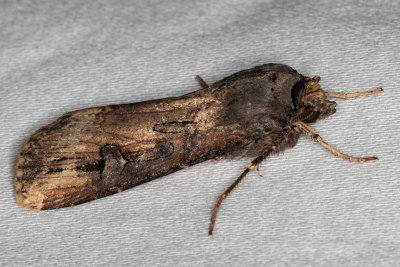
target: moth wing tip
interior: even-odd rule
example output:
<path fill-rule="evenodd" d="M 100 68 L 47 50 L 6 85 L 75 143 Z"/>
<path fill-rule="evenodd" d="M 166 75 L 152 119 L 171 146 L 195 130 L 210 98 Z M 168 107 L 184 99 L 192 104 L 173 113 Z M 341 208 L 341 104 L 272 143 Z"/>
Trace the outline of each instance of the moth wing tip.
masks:
<path fill-rule="evenodd" d="M 16 201 L 18 205 L 28 209 L 37 211 L 42 209 L 43 207 L 43 203 L 38 198 L 38 197 L 33 195 L 28 192 L 23 192 L 24 185 L 22 180 L 18 178 L 18 176 L 14 179 L 15 189 L 15 195 Z M 38 201 L 33 201 L 31 200 L 35 199 Z"/>
<path fill-rule="evenodd" d="M 22 192 L 16 192 L 16 201 L 19 206 L 21 206 L 30 210 L 38 211 L 42 209 L 43 205 L 42 203 L 34 203 L 30 202 L 26 196 L 24 196 Z"/>

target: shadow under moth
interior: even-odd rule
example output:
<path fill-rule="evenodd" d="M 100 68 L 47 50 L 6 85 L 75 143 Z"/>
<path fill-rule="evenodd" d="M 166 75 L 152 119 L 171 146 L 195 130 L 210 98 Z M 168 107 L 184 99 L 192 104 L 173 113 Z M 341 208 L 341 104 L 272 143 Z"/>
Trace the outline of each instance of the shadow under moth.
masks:
<path fill-rule="evenodd" d="M 34 210 L 54 209 L 71 206 L 103 197 L 122 191 L 190 166 L 210 159 L 248 157 L 254 157 L 253 161 L 247 165 L 244 171 L 218 199 L 212 213 L 209 234 L 212 234 L 219 208 L 222 202 L 240 182 L 250 170 L 258 166 L 268 156 L 294 146 L 302 133 L 321 144 L 335 155 L 351 161 L 362 162 L 378 159 L 374 157 L 360 158 L 344 154 L 328 144 L 308 125 L 335 113 L 336 102 L 327 100 L 328 97 L 345 99 L 365 95 L 373 94 L 383 90 L 379 88 L 371 91 L 346 94 L 326 92 L 319 85 L 320 76 L 305 77 L 290 67 L 282 64 L 267 64 L 250 69 L 238 72 L 209 86 L 198 75 L 196 77 L 203 89 L 185 95 L 136 103 L 89 108 L 67 113 L 54 122 L 40 129 L 28 140 L 19 153 L 16 176 L 14 180 L 16 188 L 16 199 L 19 205 Z"/>

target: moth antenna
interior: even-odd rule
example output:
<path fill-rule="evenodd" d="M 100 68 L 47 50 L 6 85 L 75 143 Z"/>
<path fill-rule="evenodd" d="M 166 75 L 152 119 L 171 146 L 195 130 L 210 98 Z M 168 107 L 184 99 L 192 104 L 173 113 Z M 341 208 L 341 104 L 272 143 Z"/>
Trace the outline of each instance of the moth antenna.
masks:
<path fill-rule="evenodd" d="M 317 141 L 318 142 L 323 146 L 326 148 L 336 156 L 343 158 L 350 161 L 359 162 L 364 162 L 372 160 L 376 160 L 379 158 L 375 157 L 367 157 L 363 158 L 355 157 L 345 154 L 336 149 L 332 146 L 327 143 L 321 138 L 317 132 L 305 123 L 299 121 L 293 124 L 293 125 L 297 126 L 302 132 L 312 139 Z"/>
<path fill-rule="evenodd" d="M 203 89 L 207 88 L 209 87 L 207 83 L 198 75 L 196 75 L 195 78 L 201 86 Z"/>
<path fill-rule="evenodd" d="M 223 201 L 243 179 L 247 174 L 250 170 L 257 166 L 271 153 L 267 152 L 259 156 L 246 166 L 246 168 L 243 172 L 231 185 L 224 193 L 220 195 L 216 204 L 213 209 L 209 230 L 209 235 L 212 235 L 216 220 L 217 214 L 221 205 Z"/>
<path fill-rule="evenodd" d="M 352 98 L 362 96 L 375 94 L 379 92 L 383 92 L 383 89 L 379 87 L 373 90 L 361 92 L 342 94 L 344 93 L 329 92 L 325 92 L 325 95 L 329 97 L 344 99 Z"/>

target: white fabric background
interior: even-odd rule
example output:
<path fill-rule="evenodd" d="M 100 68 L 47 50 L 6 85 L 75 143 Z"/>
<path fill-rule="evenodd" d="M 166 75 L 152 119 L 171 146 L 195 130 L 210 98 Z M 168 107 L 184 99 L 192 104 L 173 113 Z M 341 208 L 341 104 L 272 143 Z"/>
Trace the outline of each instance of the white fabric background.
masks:
<path fill-rule="evenodd" d="M 74 265 L 191 266 L 298 266 L 313 265 L 336 266 L 400 265 L 400 201 L 399 156 L 400 38 L 400 1 L 250 1 L 246 0 L 204 1 L 112 1 L 0 1 L 0 10 L 0 266 Z M 261 166 L 262 178 L 253 171 L 222 205 L 213 237 L 207 236 L 211 210 L 217 198 L 239 175 L 250 158 L 232 161 L 206 162 L 118 194 L 71 208 L 52 211 L 34 212 L 17 206 L 14 197 L 13 179 L 17 154 L 24 142 L 40 127 L 50 123 L 65 112 L 93 106 L 132 102 L 185 94 L 200 88 L 193 78 L 199 73 L 209 84 L 237 71 L 270 62 L 286 63 L 306 75 L 321 75 L 321 85 L 328 91 L 353 92 L 382 86 L 386 91 L 382 94 L 344 101 L 338 100 L 337 114 L 313 125 L 325 140 L 344 152 L 357 156 L 379 156 L 379 161 L 362 164 L 347 162 L 332 155 L 322 147 L 305 137 L 300 138 L 297 146 L 281 155 L 269 158 Z"/>

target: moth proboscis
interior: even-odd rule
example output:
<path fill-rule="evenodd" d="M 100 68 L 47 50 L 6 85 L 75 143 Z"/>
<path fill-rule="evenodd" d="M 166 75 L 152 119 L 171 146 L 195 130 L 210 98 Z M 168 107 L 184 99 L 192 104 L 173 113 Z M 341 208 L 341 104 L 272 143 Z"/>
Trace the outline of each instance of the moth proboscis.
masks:
<path fill-rule="evenodd" d="M 212 234 L 219 208 L 222 202 L 252 168 L 257 167 L 269 155 L 294 146 L 302 132 L 321 144 L 335 155 L 351 161 L 362 162 L 378 159 L 374 157 L 357 158 L 342 153 L 325 142 L 308 124 L 324 119 L 336 112 L 336 103 L 327 99 L 328 97 L 345 99 L 358 96 L 374 94 L 383 90 L 379 88 L 371 91 L 347 94 L 325 92 L 319 84 L 320 76 L 306 77 L 290 67 L 282 64 L 267 64 L 236 73 L 209 86 L 198 76 L 195 77 L 203 88 L 192 93 L 181 96 L 130 104 L 115 105 L 90 108 L 67 113 L 54 122 L 38 130 L 21 149 L 17 164 L 17 172 L 14 180 L 16 187 L 16 198 L 19 205 L 34 210 L 54 209 L 71 206 L 96 199 L 119 192 L 187 167 L 210 159 L 221 158 L 255 157 L 240 176 L 218 199 L 212 213 L 209 234 Z"/>

